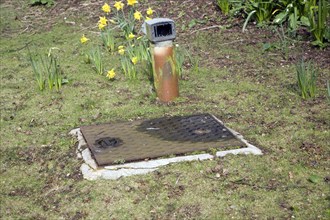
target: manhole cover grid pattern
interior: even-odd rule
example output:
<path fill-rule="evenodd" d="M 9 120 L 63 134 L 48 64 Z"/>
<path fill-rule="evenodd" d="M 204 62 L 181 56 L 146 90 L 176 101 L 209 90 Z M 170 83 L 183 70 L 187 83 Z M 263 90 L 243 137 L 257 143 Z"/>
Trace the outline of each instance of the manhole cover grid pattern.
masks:
<path fill-rule="evenodd" d="M 225 127 L 211 115 L 207 114 L 202 115 L 184 116 L 166 117 L 144 121 L 140 121 L 117 123 L 86 126 L 81 127 L 81 131 L 87 143 L 95 158 L 98 165 L 108 165 L 124 161 L 127 162 L 161 157 L 171 155 L 178 155 L 198 151 L 207 150 L 211 148 L 238 147 L 246 145 L 240 141 Z"/>

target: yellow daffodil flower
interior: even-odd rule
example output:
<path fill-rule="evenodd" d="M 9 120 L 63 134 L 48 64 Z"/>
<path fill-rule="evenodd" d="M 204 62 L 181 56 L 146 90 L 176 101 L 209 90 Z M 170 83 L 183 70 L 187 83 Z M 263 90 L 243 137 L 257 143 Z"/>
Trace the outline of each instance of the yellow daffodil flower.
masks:
<path fill-rule="evenodd" d="M 85 37 L 84 33 L 80 39 L 80 42 L 83 44 L 85 44 L 89 39 Z"/>
<path fill-rule="evenodd" d="M 124 55 L 125 52 L 124 47 L 125 46 L 120 45 L 122 46 L 118 46 L 118 52 L 120 55 Z"/>
<path fill-rule="evenodd" d="M 115 71 L 113 70 L 115 69 L 110 69 L 112 70 L 108 71 L 106 76 L 110 79 L 114 79 L 116 75 Z"/>
<path fill-rule="evenodd" d="M 107 25 L 107 21 L 108 21 L 106 17 L 98 17 L 100 18 L 99 23 L 105 25 Z"/>
<path fill-rule="evenodd" d="M 145 21 L 148 21 L 152 19 L 153 18 L 151 18 L 147 16 L 146 17 Z"/>
<path fill-rule="evenodd" d="M 138 58 L 137 57 L 133 57 L 131 60 L 134 65 L 136 65 L 138 61 Z"/>
<path fill-rule="evenodd" d="M 127 5 L 132 6 L 133 6 L 139 2 L 136 0 L 127 0 Z"/>
<path fill-rule="evenodd" d="M 138 11 L 137 10 L 134 14 L 135 21 L 136 20 L 140 20 L 142 16 L 142 14 Z"/>
<path fill-rule="evenodd" d="M 99 29 L 102 30 L 106 27 L 106 24 L 99 23 L 98 26 Z"/>
<path fill-rule="evenodd" d="M 124 49 L 119 49 L 118 52 L 120 55 L 124 55 L 125 51 Z"/>
<path fill-rule="evenodd" d="M 106 3 L 102 6 L 102 10 L 106 13 L 110 13 L 111 11 L 111 10 L 110 6 Z"/>
<path fill-rule="evenodd" d="M 132 33 L 130 33 L 128 37 L 130 39 L 136 38 L 134 37 L 136 36 Z"/>
<path fill-rule="evenodd" d="M 146 13 L 148 14 L 146 15 L 150 15 L 149 16 L 153 14 L 154 11 L 150 8 L 152 7 L 150 7 L 148 8 Z"/>
<path fill-rule="evenodd" d="M 114 5 L 114 6 L 117 10 L 118 11 L 122 9 L 123 9 L 124 5 L 121 1 L 116 1 Z"/>

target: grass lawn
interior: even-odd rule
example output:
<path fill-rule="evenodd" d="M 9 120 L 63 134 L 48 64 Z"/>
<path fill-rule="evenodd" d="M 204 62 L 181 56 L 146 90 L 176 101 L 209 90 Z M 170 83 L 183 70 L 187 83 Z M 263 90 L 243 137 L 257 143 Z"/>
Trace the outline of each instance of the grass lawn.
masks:
<path fill-rule="evenodd" d="M 14 3 L 5 0 L 0 3 L 1 28 L 0 50 L 1 54 L 0 73 L 1 90 L 0 99 L 1 120 L 0 145 L 1 152 L 0 219 L 290 219 L 328 219 L 330 215 L 329 199 L 330 161 L 330 104 L 327 94 L 326 81 L 330 80 L 329 47 L 322 50 L 311 46 L 304 40 L 289 42 L 288 58 L 280 47 L 283 43 L 271 28 L 257 28 L 252 25 L 247 33 L 241 33 L 242 21 L 223 17 L 213 6 L 184 1 L 167 10 L 160 6 L 170 4 L 168 0 L 140 1 L 146 8 L 149 3 L 161 17 L 176 17 L 178 36 L 176 42 L 187 49 L 193 58 L 198 61 L 198 69 L 186 65 L 180 81 L 180 98 L 169 104 L 159 103 L 147 76 L 140 73 L 137 80 L 128 80 L 120 71 L 119 56 L 102 51 L 106 69 L 116 68 L 117 75 L 114 81 L 95 73 L 90 65 L 84 62 L 84 48 L 79 41 L 83 33 L 91 38 L 91 44 L 100 44 L 96 24 L 103 2 L 93 1 L 62 1 L 51 8 L 41 7 L 29 7 L 26 1 L 20 0 Z M 189 115 L 198 113 L 210 113 L 216 115 L 229 127 L 243 134 L 246 139 L 262 149 L 264 156 L 242 155 L 225 157 L 207 161 L 186 162 L 167 166 L 149 174 L 122 178 L 115 181 L 104 180 L 88 181 L 83 179 L 79 169 L 82 161 L 76 158 L 76 140 L 68 135 L 69 131 L 80 126 L 100 123 L 144 119 L 174 115 Z M 57 47 L 64 76 L 70 81 L 59 92 L 47 90 L 39 92 L 28 57 L 28 48 L 46 54 L 51 47 Z M 298 90 L 295 65 L 302 57 L 313 60 L 319 70 L 316 98 L 303 100 Z M 189 26 L 189 19 L 197 18 L 204 10 L 209 14 L 209 20 Z M 268 42 L 278 46 L 269 51 L 262 51 L 263 45 Z M 190 4 L 202 5 L 196 13 L 185 8 Z"/>

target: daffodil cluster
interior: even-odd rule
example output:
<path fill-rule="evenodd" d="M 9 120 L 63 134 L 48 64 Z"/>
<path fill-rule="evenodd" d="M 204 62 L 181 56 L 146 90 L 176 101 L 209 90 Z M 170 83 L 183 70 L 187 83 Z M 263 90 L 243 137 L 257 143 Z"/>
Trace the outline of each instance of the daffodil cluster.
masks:
<path fill-rule="evenodd" d="M 101 32 L 101 38 L 105 48 L 114 55 L 120 56 L 121 64 L 121 68 L 127 77 L 132 78 L 136 78 L 137 69 L 146 62 L 150 62 L 150 52 L 146 38 L 143 36 L 139 36 L 137 29 L 139 29 L 143 22 L 152 18 L 154 11 L 150 6 L 145 10 L 137 9 L 138 0 L 107 1 L 101 7 L 102 14 L 99 16 L 99 20 L 97 22 L 97 27 Z M 106 77 L 112 80 L 116 77 L 115 68 L 113 68 L 106 72 Z M 84 33 L 80 39 L 81 45 L 86 45 L 90 40 Z M 122 42 L 122 38 L 115 38 L 119 35 L 117 29 L 121 29 L 126 40 L 125 42 Z M 87 54 L 88 60 L 92 61 L 92 57 Z"/>
<path fill-rule="evenodd" d="M 146 12 L 146 16 L 144 18 L 145 22 L 146 21 L 153 19 L 150 17 L 153 15 L 154 11 L 153 12 L 152 8 L 149 7 Z M 134 14 L 134 19 L 140 21 L 143 16 L 141 12 L 136 10 Z"/>
<path fill-rule="evenodd" d="M 126 5 L 126 7 L 129 7 L 133 9 L 129 10 L 129 14 L 125 16 L 124 11 L 125 4 L 121 1 L 116 1 L 113 5 L 113 7 L 117 10 L 115 11 L 113 19 L 108 20 L 112 23 L 117 24 L 118 24 L 118 26 L 125 30 L 125 26 L 133 27 L 134 29 L 134 21 L 141 21 L 148 20 L 152 19 L 152 16 L 154 12 L 154 10 L 150 7 L 147 9 L 144 16 L 142 12 L 138 10 L 134 10 L 137 3 L 139 2 L 136 0 L 127 0 Z M 105 4 L 101 7 L 102 11 L 108 15 L 112 12 L 111 7 L 108 3 L 103 3 Z M 106 27 L 107 23 L 103 20 L 99 20 L 98 25 L 99 29 L 102 30 Z"/>

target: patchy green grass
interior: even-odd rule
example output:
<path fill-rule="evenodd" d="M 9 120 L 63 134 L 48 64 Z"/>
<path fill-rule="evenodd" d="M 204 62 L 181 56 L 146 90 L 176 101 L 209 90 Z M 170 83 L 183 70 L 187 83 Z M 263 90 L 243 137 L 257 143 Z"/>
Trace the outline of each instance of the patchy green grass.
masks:
<path fill-rule="evenodd" d="M 13 37 L 3 36 L 0 41 L 2 58 L 0 75 L 1 87 L 0 101 L 1 119 L 1 156 L 0 207 L 1 219 L 214 219 L 285 219 L 294 217 L 298 219 L 325 219 L 329 217 L 329 191 L 330 125 L 329 104 L 326 98 L 326 81 L 330 74 L 329 66 L 321 67 L 316 98 L 308 101 L 302 100 L 296 88 L 294 63 L 281 61 L 281 54 L 262 53 L 262 43 L 249 43 L 249 36 L 226 30 L 200 32 L 179 41 L 192 43 L 190 49 L 201 62 L 197 72 L 187 68 L 180 83 L 180 99 L 168 105 L 158 103 L 147 77 L 140 75 L 139 80 L 129 81 L 118 72 L 114 82 L 94 73 L 91 67 L 83 62 L 82 48 L 79 41 L 82 32 L 80 27 L 60 22 L 49 31 L 32 34 L 28 31 L 18 35 L 19 21 L 9 33 Z M 82 179 L 79 169 L 81 162 L 75 155 L 76 142 L 67 134 L 71 129 L 84 125 L 108 122 L 152 118 L 167 115 L 184 115 L 207 112 L 216 115 L 230 127 L 240 132 L 263 150 L 264 156 L 228 156 L 216 160 L 187 162 L 167 166 L 147 175 L 128 177 L 113 181 L 102 180 L 93 182 Z M 38 90 L 28 58 L 27 42 L 30 48 L 47 53 L 50 47 L 60 47 L 61 66 L 70 83 L 63 86 L 60 92 Z M 117 59 L 105 53 L 105 65 L 108 70 L 116 65 Z M 14 19 L 12 7 L 2 7 L 1 18 Z M 1 26 L 2 30 L 8 31 L 5 26 Z"/>

